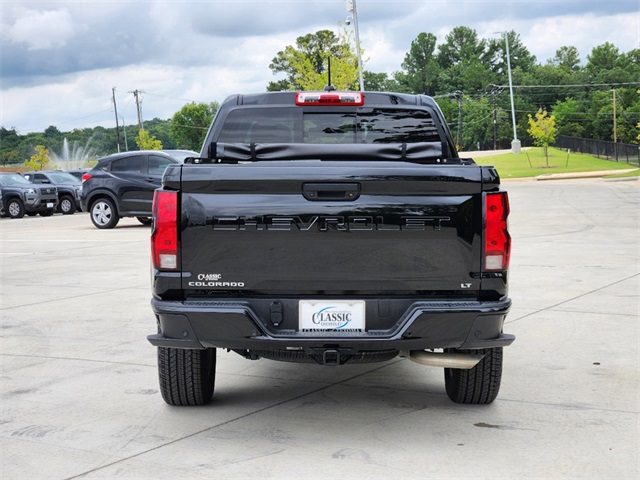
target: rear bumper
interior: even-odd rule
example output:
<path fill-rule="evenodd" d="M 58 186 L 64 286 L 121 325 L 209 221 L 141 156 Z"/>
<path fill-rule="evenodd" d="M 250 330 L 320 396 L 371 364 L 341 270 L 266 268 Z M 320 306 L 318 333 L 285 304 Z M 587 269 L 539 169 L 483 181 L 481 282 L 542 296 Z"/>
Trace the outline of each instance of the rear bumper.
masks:
<path fill-rule="evenodd" d="M 362 333 L 340 332 L 304 333 L 274 325 L 269 319 L 259 315 L 249 301 L 162 301 L 154 298 L 151 303 L 158 322 L 158 333 L 146 337 L 153 346 L 193 349 L 224 348 L 239 350 L 268 350 L 340 348 L 356 351 L 389 350 L 417 350 L 439 348 L 474 349 L 508 346 L 515 340 L 514 336 L 502 332 L 504 320 L 511 306 L 510 299 L 494 302 L 460 301 L 416 301 L 386 330 L 367 331 Z"/>

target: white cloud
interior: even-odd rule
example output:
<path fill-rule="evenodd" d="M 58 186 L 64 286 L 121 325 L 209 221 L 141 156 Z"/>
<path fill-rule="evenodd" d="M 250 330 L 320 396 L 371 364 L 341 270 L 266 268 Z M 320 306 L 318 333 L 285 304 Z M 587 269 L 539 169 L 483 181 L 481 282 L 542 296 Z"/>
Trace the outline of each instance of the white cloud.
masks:
<path fill-rule="evenodd" d="M 112 126 L 115 122 L 111 101 L 111 87 L 117 87 L 118 114 L 125 116 L 127 124 L 137 122 L 132 90 L 143 90 L 143 118 L 168 118 L 188 101 L 204 102 L 221 101 L 229 94 L 264 91 L 268 82 L 277 79 L 268 68 L 271 59 L 287 45 L 294 45 L 297 37 L 323 29 L 336 31 L 346 15 L 344 0 L 209 0 L 161 1 L 47 0 L 2 0 L 0 125 L 17 128 L 21 133 L 40 131 L 52 124 L 63 130 L 99 125 Z M 563 45 L 577 46 L 583 62 L 594 47 L 609 40 L 623 52 L 640 47 L 640 17 L 637 0 L 542 0 L 538 3 L 522 0 L 358 0 L 361 41 L 369 61 L 364 67 L 370 71 L 392 73 L 399 70 L 412 41 L 422 32 L 434 33 L 441 44 L 454 26 L 475 28 L 481 38 L 497 38 L 491 32 L 515 29 L 527 48 L 544 64 Z"/>
<path fill-rule="evenodd" d="M 3 35 L 7 37 L 12 43 L 25 43 L 30 51 L 39 50 L 46 50 L 63 46 L 76 34 L 76 28 L 69 12 L 65 10 L 51 10 L 39 11 L 27 9 L 23 9 L 13 25 L 3 25 Z"/>
<path fill-rule="evenodd" d="M 623 52 L 629 51 L 635 48 L 640 48 L 640 15 L 635 17 L 625 14 L 596 16 L 592 14 L 586 15 L 570 15 L 549 19 L 545 21 L 541 19 L 533 23 L 528 32 L 522 34 L 523 42 L 527 45 L 532 45 L 538 53 L 538 61 L 542 63 L 555 55 L 556 50 L 562 46 L 575 46 L 578 50 L 584 63 L 593 48 L 606 42 L 614 44 Z M 597 31 L 597 36 L 593 35 Z"/>
<path fill-rule="evenodd" d="M 640 47 L 640 14 L 635 16 L 627 14 L 607 15 L 581 14 L 574 14 L 554 17 L 540 18 L 529 21 L 521 19 L 507 23 L 494 21 L 480 24 L 477 28 L 479 35 L 486 38 L 498 38 L 492 33 L 501 30 L 514 30 L 519 33 L 523 44 L 537 57 L 537 62 L 543 64 L 548 60 L 554 57 L 557 50 L 563 46 L 575 46 L 578 50 L 583 63 L 587 63 L 587 57 L 591 52 L 593 48 L 606 42 L 610 42 L 619 48 L 620 52 L 626 52 Z"/>

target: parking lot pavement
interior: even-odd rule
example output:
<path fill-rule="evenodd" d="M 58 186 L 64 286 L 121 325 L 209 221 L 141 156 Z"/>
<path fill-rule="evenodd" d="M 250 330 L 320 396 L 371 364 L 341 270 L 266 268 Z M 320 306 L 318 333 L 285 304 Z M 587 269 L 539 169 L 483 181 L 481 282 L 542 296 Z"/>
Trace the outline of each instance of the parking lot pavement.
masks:
<path fill-rule="evenodd" d="M 213 404 L 203 408 L 172 408 L 162 402 L 157 379 L 154 348 L 146 342 L 146 334 L 154 333 L 155 323 L 149 304 L 149 228 L 127 219 L 110 231 L 95 230 L 86 214 L 0 221 L 1 299 L 1 478 L 6 479 L 158 479 L 167 478 L 354 479 L 545 478 L 638 479 L 639 469 L 639 293 L 640 197 L 637 182 L 610 182 L 594 180 L 507 183 L 512 207 L 510 226 L 514 242 L 511 275 L 511 294 L 514 304 L 504 330 L 517 336 L 516 342 L 505 350 L 505 368 L 500 396 L 491 406 L 462 406 L 451 403 L 444 392 L 443 371 L 400 359 L 373 365 L 326 367 L 246 360 L 232 353 L 219 352 L 217 384 Z"/>

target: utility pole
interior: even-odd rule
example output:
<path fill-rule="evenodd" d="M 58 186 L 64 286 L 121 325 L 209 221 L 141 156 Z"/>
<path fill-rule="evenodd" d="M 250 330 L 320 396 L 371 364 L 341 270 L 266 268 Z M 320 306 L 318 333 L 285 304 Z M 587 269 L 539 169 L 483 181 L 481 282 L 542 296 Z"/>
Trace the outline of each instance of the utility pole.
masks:
<path fill-rule="evenodd" d="M 458 148 L 461 149 L 462 147 L 462 104 L 463 92 L 459 91 L 454 92 L 454 96 L 458 102 L 458 123 L 457 142 Z"/>
<path fill-rule="evenodd" d="M 120 136 L 118 120 L 117 106 L 116 103 L 115 92 L 116 88 L 114 86 L 112 89 L 112 96 L 114 107 L 116 123 L 117 141 L 117 152 L 120 153 Z"/>
<path fill-rule="evenodd" d="M 490 94 L 492 95 L 493 99 L 493 150 L 497 150 L 497 97 L 500 92 L 500 88 L 496 85 L 492 85 L 492 89 Z"/>
<path fill-rule="evenodd" d="M 133 93 L 136 101 L 137 110 L 138 120 L 139 131 L 143 130 L 143 126 L 141 112 L 140 102 L 139 97 L 139 93 L 140 93 L 137 89 L 130 93 Z"/>
<path fill-rule="evenodd" d="M 613 129 L 614 151 L 614 156 L 616 161 L 618 161 L 617 142 L 617 106 L 616 93 L 616 89 L 613 89 Z"/>

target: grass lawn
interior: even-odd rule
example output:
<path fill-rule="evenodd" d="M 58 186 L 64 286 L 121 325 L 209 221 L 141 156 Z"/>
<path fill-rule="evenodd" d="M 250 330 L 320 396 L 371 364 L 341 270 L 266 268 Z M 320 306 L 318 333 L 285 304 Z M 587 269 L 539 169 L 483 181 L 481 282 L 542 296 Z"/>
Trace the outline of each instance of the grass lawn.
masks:
<path fill-rule="evenodd" d="M 492 156 L 480 157 L 474 160 L 481 165 L 494 165 L 502 178 L 521 178 L 560 173 L 572 173 L 637 168 L 637 165 L 600 159 L 589 155 L 574 153 L 569 154 L 565 151 L 549 147 L 549 167 L 547 167 L 546 158 L 541 147 L 535 147 L 518 154 L 503 154 Z"/>

